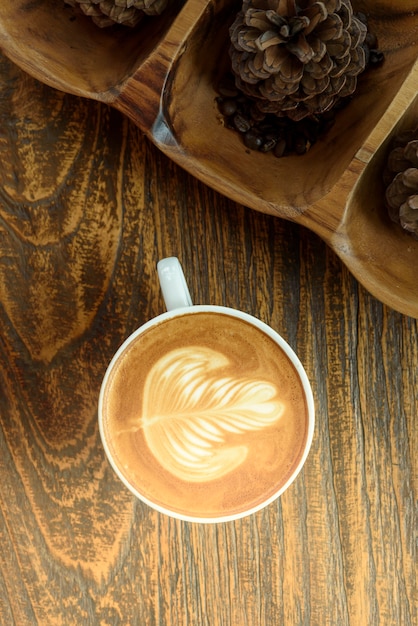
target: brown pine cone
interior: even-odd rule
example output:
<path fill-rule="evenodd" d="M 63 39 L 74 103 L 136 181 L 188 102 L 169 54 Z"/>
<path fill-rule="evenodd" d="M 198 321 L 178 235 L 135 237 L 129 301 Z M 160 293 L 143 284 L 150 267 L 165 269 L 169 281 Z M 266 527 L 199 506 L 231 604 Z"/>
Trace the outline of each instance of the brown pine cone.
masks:
<path fill-rule="evenodd" d="M 64 2 L 74 7 L 79 7 L 85 15 L 91 17 L 95 24 L 103 28 L 117 24 L 121 24 L 132 27 L 137 25 L 144 15 L 157 15 L 161 14 L 168 4 L 168 0 L 64 0 Z"/>
<path fill-rule="evenodd" d="M 329 110 L 342 98 L 351 95 L 356 89 L 357 77 L 366 67 L 366 57 L 363 44 L 367 33 L 367 26 L 354 15 L 350 0 L 244 0 L 242 7 L 230 29 L 231 46 L 230 54 L 237 87 L 247 95 L 253 97 L 262 111 L 299 120 L 305 117 L 321 114 Z"/>
<path fill-rule="evenodd" d="M 386 167 L 384 172 L 385 196 L 385 202 L 390 219 L 399 224 L 418 240 L 418 127 L 416 129 L 403 133 L 395 138 L 388 156 Z"/>

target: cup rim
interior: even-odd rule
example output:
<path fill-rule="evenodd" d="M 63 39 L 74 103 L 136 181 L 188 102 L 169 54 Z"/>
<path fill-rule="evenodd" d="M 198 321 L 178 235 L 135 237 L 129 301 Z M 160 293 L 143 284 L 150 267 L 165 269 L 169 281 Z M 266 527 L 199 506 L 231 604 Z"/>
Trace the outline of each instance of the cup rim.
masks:
<path fill-rule="evenodd" d="M 108 365 L 101 384 L 98 405 L 98 418 L 100 438 L 108 461 L 118 477 L 134 496 L 158 512 L 179 520 L 198 523 L 219 523 L 237 520 L 246 517 L 263 509 L 279 498 L 290 486 L 298 476 L 306 461 L 312 444 L 315 426 L 315 405 L 311 385 L 303 365 L 296 353 L 290 345 L 280 334 L 267 324 L 255 316 L 235 308 L 217 305 L 194 305 L 174 309 L 160 314 L 141 325 L 126 338 L 116 351 Z M 296 467 L 285 483 L 273 494 L 255 506 L 240 512 L 212 517 L 203 517 L 180 513 L 155 503 L 140 492 L 132 485 L 120 469 L 114 459 L 106 438 L 103 415 L 104 395 L 108 380 L 115 365 L 128 346 L 139 336 L 149 329 L 165 321 L 179 316 L 196 314 L 200 312 L 211 312 L 218 313 L 244 320 L 257 327 L 275 341 L 288 357 L 296 370 L 302 384 L 307 406 L 307 433 L 302 454 Z"/>

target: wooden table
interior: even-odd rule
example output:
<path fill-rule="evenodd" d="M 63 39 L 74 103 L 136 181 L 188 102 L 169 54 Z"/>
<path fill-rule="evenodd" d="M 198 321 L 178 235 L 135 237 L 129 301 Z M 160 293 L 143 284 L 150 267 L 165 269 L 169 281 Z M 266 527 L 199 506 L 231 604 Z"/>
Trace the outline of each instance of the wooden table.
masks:
<path fill-rule="evenodd" d="M 0 56 L 0 393 L 0 560 L 0 625 L 285 626 L 388 626 L 417 624 L 417 472 L 418 454 L 417 411 L 418 361 L 417 322 L 384 306 L 363 289 L 330 250 L 316 236 L 294 224 L 247 209 L 213 192 L 166 159 L 120 114 L 102 105 L 62 94 L 34 81 Z M 313 386 L 318 417 L 310 458 L 294 484 L 280 499 L 261 512 L 234 523 L 203 525 L 179 522 L 156 513 L 134 499 L 114 475 L 105 458 L 99 438 L 96 407 L 101 379 L 113 353 L 129 332 L 164 309 L 156 279 L 156 262 L 167 254 L 180 257 L 195 302 L 235 306 L 258 316 L 280 332 L 300 355 Z"/>

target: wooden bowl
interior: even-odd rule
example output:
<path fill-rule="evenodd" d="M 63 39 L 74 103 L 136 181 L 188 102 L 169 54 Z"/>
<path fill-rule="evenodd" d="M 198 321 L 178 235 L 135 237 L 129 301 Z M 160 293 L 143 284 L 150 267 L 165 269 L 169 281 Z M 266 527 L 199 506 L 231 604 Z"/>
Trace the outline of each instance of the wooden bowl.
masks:
<path fill-rule="evenodd" d="M 234 200 L 259 211 L 279 216 L 304 225 L 324 239 L 361 283 L 377 298 L 400 312 L 418 318 L 418 242 L 387 219 L 383 204 L 381 172 L 389 140 L 398 129 L 416 124 L 418 116 L 417 90 L 418 80 L 418 13 L 415 0 L 353 0 L 354 9 L 367 13 L 371 31 L 376 34 L 386 60 L 382 65 L 361 75 L 355 97 L 338 115 L 333 128 L 303 156 L 291 156 L 280 159 L 247 150 L 236 133 L 224 128 L 215 102 L 217 81 L 227 65 L 228 28 L 240 5 L 222 0 L 176 0 L 162 16 L 144 20 L 134 29 L 122 27 L 99 29 L 87 18 L 78 14 L 59 0 L 0 0 L 0 46 L 9 58 L 37 79 L 66 92 L 108 103 L 130 117 L 163 152 L 202 181 Z"/>

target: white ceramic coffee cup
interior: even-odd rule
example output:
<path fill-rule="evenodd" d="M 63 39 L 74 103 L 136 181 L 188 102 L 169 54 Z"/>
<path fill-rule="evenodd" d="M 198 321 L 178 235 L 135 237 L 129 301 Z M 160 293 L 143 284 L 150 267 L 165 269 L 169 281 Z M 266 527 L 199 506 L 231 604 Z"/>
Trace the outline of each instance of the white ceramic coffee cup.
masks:
<path fill-rule="evenodd" d="M 109 365 L 104 377 L 100 392 L 98 410 L 99 429 L 102 442 L 106 455 L 114 471 L 127 488 L 138 498 L 154 509 L 169 516 L 186 521 L 205 523 L 223 522 L 238 519 L 260 510 L 273 502 L 291 485 L 301 471 L 309 452 L 313 438 L 315 418 L 314 403 L 311 387 L 305 371 L 298 357 L 289 345 L 277 332 L 260 320 L 242 311 L 227 307 L 212 305 L 193 305 L 192 301 L 182 268 L 177 257 L 167 257 L 158 263 L 157 268 L 160 285 L 167 311 L 145 323 L 127 338 L 115 354 Z M 104 425 L 104 393 L 113 368 L 129 345 L 143 333 L 156 326 L 162 322 L 178 316 L 188 315 L 198 311 L 219 313 L 243 320 L 259 329 L 274 341 L 288 357 L 295 369 L 302 385 L 307 407 L 307 433 L 302 453 L 297 464 L 284 484 L 272 495 L 253 507 L 238 513 L 223 515 L 216 517 L 200 517 L 177 512 L 152 501 L 137 490 L 131 483 L 116 461 L 109 446 Z"/>

